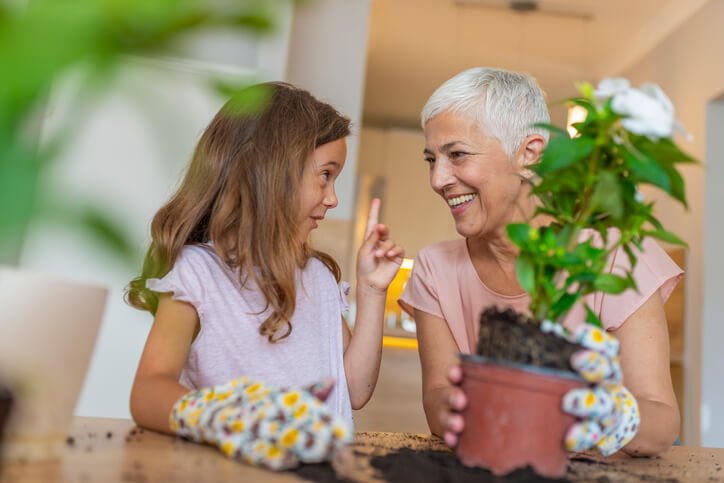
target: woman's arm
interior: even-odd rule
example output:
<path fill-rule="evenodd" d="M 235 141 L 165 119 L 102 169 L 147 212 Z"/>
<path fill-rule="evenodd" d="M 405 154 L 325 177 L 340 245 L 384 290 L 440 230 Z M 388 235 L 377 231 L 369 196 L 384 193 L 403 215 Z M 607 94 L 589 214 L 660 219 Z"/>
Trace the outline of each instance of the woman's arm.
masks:
<path fill-rule="evenodd" d="M 197 313 L 193 306 L 187 303 L 171 299 L 170 295 L 166 294 L 161 297 L 155 319 L 144 348 L 135 377 L 130 398 L 130 408 L 133 419 L 140 426 L 170 434 L 169 415 L 176 401 L 191 390 L 177 383 L 184 364 L 199 321 Z"/>
<path fill-rule="evenodd" d="M 680 415 L 671 380 L 668 329 L 661 297 L 657 291 L 617 329 L 611 333 L 620 340 L 620 360 L 624 376 L 623 383 L 637 399 L 639 405 L 641 420 L 638 432 L 631 442 L 623 448 L 624 452 L 632 456 L 657 456 L 668 450 L 678 435 L 680 424 Z"/>
<path fill-rule="evenodd" d="M 462 378 L 462 374 L 456 354 L 459 350 L 445 320 L 425 312 L 415 309 L 414 313 L 422 372 L 423 406 L 431 433 L 444 438 L 446 443 L 452 447 L 457 444 L 458 434 L 464 429 L 464 420 L 459 411 L 463 410 L 467 403 L 466 397 L 459 385 Z"/>

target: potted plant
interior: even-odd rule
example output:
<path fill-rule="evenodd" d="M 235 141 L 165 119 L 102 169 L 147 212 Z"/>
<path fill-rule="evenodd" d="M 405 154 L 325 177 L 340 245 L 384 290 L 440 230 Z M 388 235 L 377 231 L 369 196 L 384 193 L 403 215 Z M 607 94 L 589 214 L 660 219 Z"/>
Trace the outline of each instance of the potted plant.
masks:
<path fill-rule="evenodd" d="M 601 322 L 582 297 L 597 292 L 616 294 L 637 287 L 631 273 L 646 236 L 679 245 L 686 245 L 677 236 L 665 230 L 653 214 L 653 202 L 647 202 L 637 187 L 644 184 L 657 186 L 686 207 L 684 184 L 676 165 L 695 162 L 670 139 L 676 123 L 671 103 L 657 86 L 646 84 L 634 90 L 625 79 L 604 79 L 596 90 L 587 82 L 577 86 L 581 95 L 566 101 L 582 107 L 588 112 L 585 120 L 574 125 L 578 135 L 571 138 L 566 131 L 547 124 L 540 125 L 553 135 L 538 163 L 532 167 L 531 192 L 540 202 L 533 216 L 543 215 L 552 222 L 537 228 L 526 222 L 507 225 L 508 236 L 520 251 L 516 266 L 519 283 L 530 296 L 530 315 L 490 309 L 482 314 L 477 355 L 461 355 L 464 376 L 462 386 L 468 397 L 468 406 L 463 413 L 466 424 L 456 451 L 463 464 L 486 466 L 498 475 L 529 465 L 542 476 L 557 477 L 565 475 L 567 458 L 562 442 L 567 429 L 575 419 L 561 410 L 561 399 L 571 389 L 588 385 L 570 368 L 569 357 L 581 347 L 549 332 L 541 331 L 538 325 L 546 320 L 559 324 L 578 302 L 584 306 L 585 321 L 601 327 Z M 609 273 L 609 257 L 615 250 L 624 250 L 632 269 L 621 273 Z"/>

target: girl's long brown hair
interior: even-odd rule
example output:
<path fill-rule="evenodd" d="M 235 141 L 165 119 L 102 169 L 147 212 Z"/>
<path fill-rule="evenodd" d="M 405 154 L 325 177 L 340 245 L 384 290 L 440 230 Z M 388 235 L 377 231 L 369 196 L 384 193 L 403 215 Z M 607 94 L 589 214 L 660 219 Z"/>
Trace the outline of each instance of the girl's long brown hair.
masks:
<path fill-rule="evenodd" d="M 346 137 L 350 132 L 350 121 L 331 106 L 316 99 L 308 92 L 288 84 L 276 82 L 253 86 L 255 91 L 266 90 L 270 100 L 254 114 L 249 109 L 249 91 L 242 91 L 223 106 L 202 135 L 181 186 L 166 204 L 156 213 L 151 226 L 152 241 L 145 258 L 141 276 L 130 282 L 125 299 L 132 306 L 156 314 L 160 295 L 146 288 L 146 279 L 163 277 L 173 266 L 185 245 L 201 245 L 212 241 L 214 251 L 230 268 L 238 270 L 240 284 L 245 287 L 250 278 L 262 293 L 271 312 L 258 330 L 273 343 L 290 335 L 292 328 L 290 321 L 295 309 L 297 268 L 303 268 L 311 257 L 317 258 L 329 268 L 339 283 L 341 272 L 333 257 L 298 242 L 299 212 L 299 192 L 305 160 L 321 145 Z M 287 330 L 281 336 L 276 333 L 286 324 Z"/>

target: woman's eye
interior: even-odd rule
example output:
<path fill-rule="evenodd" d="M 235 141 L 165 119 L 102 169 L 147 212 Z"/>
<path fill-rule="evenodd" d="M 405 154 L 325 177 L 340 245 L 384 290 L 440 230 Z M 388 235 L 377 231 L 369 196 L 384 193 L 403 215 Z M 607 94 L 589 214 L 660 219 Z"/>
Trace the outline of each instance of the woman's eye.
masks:
<path fill-rule="evenodd" d="M 423 160 L 430 165 L 432 165 L 435 161 L 435 159 L 431 157 L 427 157 Z"/>
<path fill-rule="evenodd" d="M 330 172 L 328 171 L 323 171 L 321 174 L 322 178 L 326 180 L 328 180 L 330 176 Z"/>
<path fill-rule="evenodd" d="M 467 154 L 466 152 L 456 151 L 451 153 L 451 157 L 454 158 L 458 158 L 463 156 Z"/>

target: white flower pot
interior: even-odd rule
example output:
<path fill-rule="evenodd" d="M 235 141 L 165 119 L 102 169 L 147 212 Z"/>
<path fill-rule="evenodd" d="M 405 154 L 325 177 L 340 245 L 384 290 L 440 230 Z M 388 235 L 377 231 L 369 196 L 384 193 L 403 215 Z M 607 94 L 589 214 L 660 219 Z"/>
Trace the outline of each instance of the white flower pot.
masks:
<path fill-rule="evenodd" d="M 8 267 L 0 267 L 0 379 L 13 393 L 14 400 L 2 443 L 2 459 L 34 461 L 56 458 L 64 444 L 102 319 L 108 291 L 105 287 L 86 285 L 55 279 L 49 276 Z"/>

